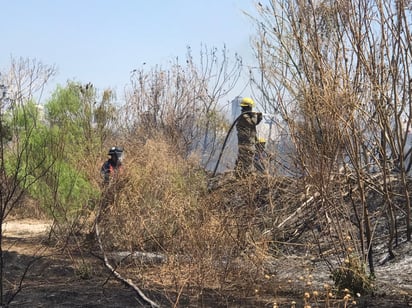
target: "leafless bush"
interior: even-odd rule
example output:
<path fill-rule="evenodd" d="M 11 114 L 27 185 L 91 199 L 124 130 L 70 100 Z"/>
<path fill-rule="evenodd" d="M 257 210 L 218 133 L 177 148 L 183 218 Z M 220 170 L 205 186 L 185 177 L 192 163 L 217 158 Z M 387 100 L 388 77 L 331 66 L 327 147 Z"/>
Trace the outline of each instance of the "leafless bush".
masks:
<path fill-rule="evenodd" d="M 222 100 L 226 99 L 238 81 L 242 67 L 242 61 L 235 53 L 233 61 L 229 58 L 229 51 L 224 47 L 221 51 L 216 48 L 209 48 L 202 46 L 200 57 L 200 65 L 197 65 L 189 47 L 187 56 L 183 63 L 178 58 L 171 62 L 170 68 L 155 67 L 148 71 L 144 67 L 133 71 L 131 75 L 132 88 L 126 96 L 126 103 L 122 120 L 123 126 L 127 133 L 140 139 L 153 138 L 152 133 L 161 133 L 179 147 L 179 151 L 184 155 L 197 151 L 203 156 L 206 165 L 211 155 L 215 152 L 219 143 L 217 133 L 226 122 L 221 112 L 225 104 Z"/>

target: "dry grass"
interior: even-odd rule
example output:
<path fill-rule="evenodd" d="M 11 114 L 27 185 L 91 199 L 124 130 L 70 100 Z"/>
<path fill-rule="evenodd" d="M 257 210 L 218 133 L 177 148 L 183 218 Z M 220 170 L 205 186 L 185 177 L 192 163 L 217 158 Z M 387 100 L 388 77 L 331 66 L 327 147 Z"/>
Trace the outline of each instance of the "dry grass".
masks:
<path fill-rule="evenodd" d="M 349 231 L 346 207 L 333 207 L 332 198 L 329 203 L 314 201 L 295 215 L 290 216 L 313 194 L 312 188 L 295 181 L 278 177 L 252 176 L 241 180 L 226 174 L 211 186 L 206 173 L 196 163 L 196 159 L 188 160 L 178 156 L 174 147 L 158 137 L 140 146 L 128 145 L 128 155 L 125 164 L 123 177 L 110 188 L 113 202 L 106 208 L 101 222 L 103 243 L 107 252 L 119 251 L 156 253 L 163 257 L 163 262 L 144 262 L 137 260 L 124 262 L 117 268 L 128 276 L 141 281 L 141 286 L 155 286 L 175 304 L 188 297 L 201 297 L 207 293 L 222 297 L 251 298 L 268 303 L 285 303 L 292 298 L 299 304 L 329 307 L 342 307 L 344 300 L 350 306 L 347 294 L 343 294 L 332 288 L 326 293 L 322 288 L 324 283 L 334 284 L 330 279 L 310 277 L 314 272 L 303 272 L 304 264 L 290 263 L 287 255 L 314 255 L 319 248 L 323 251 L 322 258 L 340 259 L 340 253 L 348 247 L 354 247 L 355 239 L 347 242 L 343 230 Z M 286 279 L 284 275 L 289 265 L 290 269 Z"/>
<path fill-rule="evenodd" d="M 235 290 L 246 296 L 254 295 L 255 285 L 265 280 L 266 263 L 270 250 L 270 234 L 261 232 L 264 227 L 261 220 L 263 209 L 256 209 L 255 202 L 260 192 L 250 179 L 226 185 L 223 190 L 207 192 L 207 180 L 205 172 L 195 164 L 187 161 L 175 154 L 174 148 L 161 140 L 148 140 L 144 146 L 128 150 L 135 155 L 127 159 L 123 183 L 114 184 L 122 187 L 119 193 L 114 195 L 114 202 L 106 209 L 102 223 L 104 227 L 104 242 L 108 251 L 133 251 L 156 252 L 165 256 L 167 261 L 156 267 L 156 276 L 151 276 L 154 282 L 179 292 L 184 288 L 191 286 L 200 292 L 206 288 L 221 290 Z M 232 190 L 231 196 L 238 195 L 238 199 L 227 204 L 228 190 Z M 137 264 L 138 268 L 150 271 L 150 266 Z"/>
<path fill-rule="evenodd" d="M 105 252 L 150 252 L 162 257 L 162 261 L 151 262 L 128 258 L 115 268 L 145 289 L 155 289 L 170 301 L 170 306 L 196 302 L 207 295 L 211 303 L 219 303 L 233 298 L 253 301 L 258 306 L 291 307 L 294 300 L 297 307 L 351 307 L 355 294 L 351 287 L 355 278 L 367 278 L 363 262 L 346 263 L 346 256 L 361 256 L 355 227 L 350 219 L 351 207 L 340 195 L 340 190 L 331 185 L 329 199 L 316 198 L 300 211 L 296 212 L 316 191 L 314 187 L 298 180 L 271 176 L 252 176 L 242 179 L 236 178 L 229 173 L 214 178 L 212 184 L 205 171 L 196 163 L 198 158 L 185 159 L 178 155 L 175 146 L 159 138 L 147 140 L 145 144 L 128 144 L 123 176 L 109 187 L 111 202 L 104 211 L 100 225 Z M 78 228 L 59 225 L 58 230 L 68 238 L 76 238 L 76 251 L 84 249 L 76 230 L 91 231 L 94 218 L 90 213 L 93 203 L 76 216 Z M 95 275 L 83 258 L 73 263 L 79 277 L 85 278 Z M 311 259 L 321 249 L 324 260 L 330 260 L 330 268 L 323 266 L 321 274 Z M 337 287 L 322 288 L 324 284 L 334 285 L 328 275 L 334 269 L 341 269 Z"/>

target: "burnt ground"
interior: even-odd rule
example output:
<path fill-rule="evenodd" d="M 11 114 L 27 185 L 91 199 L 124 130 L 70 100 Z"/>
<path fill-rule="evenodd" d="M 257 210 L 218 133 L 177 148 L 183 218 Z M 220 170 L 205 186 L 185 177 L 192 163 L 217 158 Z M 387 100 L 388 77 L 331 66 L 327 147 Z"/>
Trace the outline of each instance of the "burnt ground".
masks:
<path fill-rule="evenodd" d="M 101 258 L 91 253 L 75 254 L 59 251 L 46 243 L 48 222 L 24 219 L 10 221 L 5 224 L 3 243 L 5 270 L 4 274 L 5 286 L 5 304 L 9 303 L 9 307 L 148 307 L 131 287 L 116 279 L 105 266 Z M 376 283 L 379 287 L 380 292 L 367 297 L 357 299 L 357 304 L 350 304 L 346 307 L 412 307 L 412 243 L 403 243 L 395 250 L 396 258 L 376 267 L 377 277 Z M 314 273 L 321 282 L 328 279 L 325 269 L 320 263 L 303 256 L 295 256 L 291 255 L 275 260 L 275 265 L 278 277 L 283 277 L 285 284 L 285 292 L 278 291 L 279 307 L 290 307 L 293 290 L 286 282 L 293 278 L 294 274 L 298 275 L 301 270 L 309 265 L 315 269 Z M 211 292 L 200 301 L 185 301 L 178 307 L 273 307 L 273 299 L 257 301 L 252 298 L 244 299 L 225 297 L 220 297 Z M 157 303 L 162 307 L 173 307 L 172 301 L 168 301 L 164 291 L 153 286 L 142 289 L 146 296 Z M 345 307 L 340 302 L 332 307 Z M 324 303 L 311 307 L 326 307 Z M 139 281 L 133 282 L 139 287 Z M 303 307 L 299 302 L 296 307 Z"/>

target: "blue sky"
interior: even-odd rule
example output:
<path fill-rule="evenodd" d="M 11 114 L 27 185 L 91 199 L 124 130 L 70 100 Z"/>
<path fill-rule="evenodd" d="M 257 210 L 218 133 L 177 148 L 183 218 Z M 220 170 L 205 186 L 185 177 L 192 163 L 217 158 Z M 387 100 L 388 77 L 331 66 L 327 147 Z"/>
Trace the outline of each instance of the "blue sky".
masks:
<path fill-rule="evenodd" d="M 194 56 L 198 54 L 201 44 L 211 47 L 221 48 L 225 43 L 230 54 L 239 53 L 246 63 L 253 60 L 250 44 L 250 37 L 255 34 L 255 27 L 243 11 L 256 15 L 255 0 L 74 0 L 0 0 L 0 18 L 2 26 L 1 43 L 0 72 L 5 71 L 10 64 L 11 56 L 15 59 L 22 58 L 36 59 L 44 64 L 57 66 L 58 73 L 48 88 L 53 89 L 58 84 L 64 85 L 68 79 L 84 83 L 91 82 L 99 89 L 112 88 L 121 96 L 124 87 L 129 81 L 130 72 L 135 68 L 140 68 L 144 62 L 149 68 L 159 64 L 165 68 L 174 57 L 185 58 L 187 46 L 191 46 Z"/>

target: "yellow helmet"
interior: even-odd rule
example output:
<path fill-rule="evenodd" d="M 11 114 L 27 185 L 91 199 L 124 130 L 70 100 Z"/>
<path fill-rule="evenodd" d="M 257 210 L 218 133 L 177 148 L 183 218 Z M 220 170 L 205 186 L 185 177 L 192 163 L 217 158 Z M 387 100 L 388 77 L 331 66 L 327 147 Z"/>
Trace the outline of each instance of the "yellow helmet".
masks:
<path fill-rule="evenodd" d="M 255 103 L 252 98 L 246 97 L 245 97 L 241 100 L 240 105 L 242 107 L 247 107 L 245 106 L 254 107 Z"/>
<path fill-rule="evenodd" d="M 266 139 L 262 137 L 258 137 L 258 142 L 261 143 L 266 143 Z"/>

